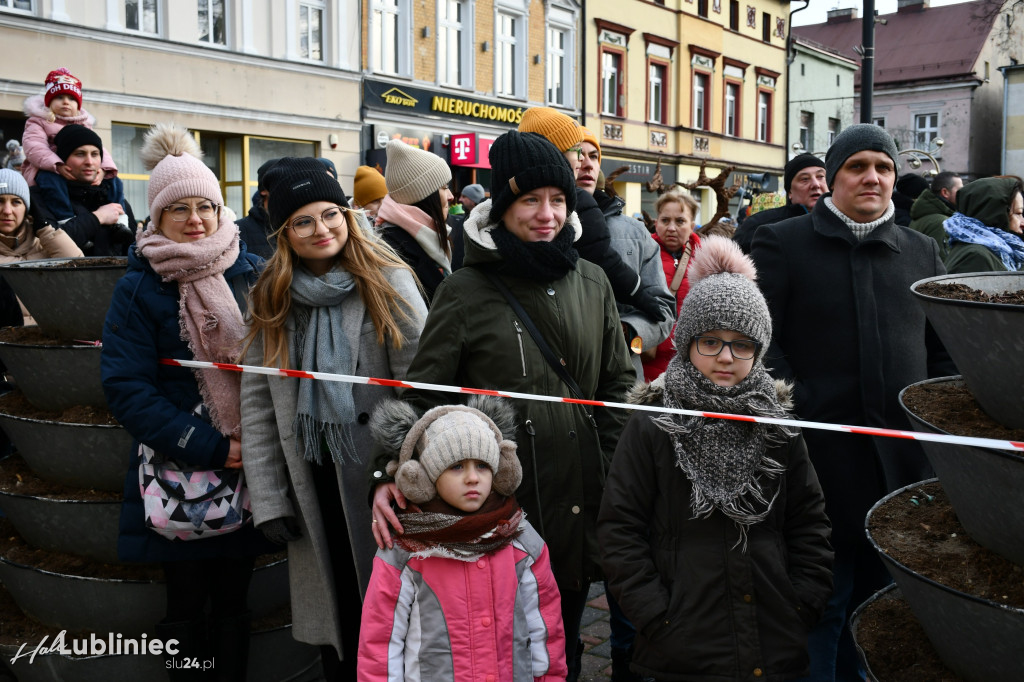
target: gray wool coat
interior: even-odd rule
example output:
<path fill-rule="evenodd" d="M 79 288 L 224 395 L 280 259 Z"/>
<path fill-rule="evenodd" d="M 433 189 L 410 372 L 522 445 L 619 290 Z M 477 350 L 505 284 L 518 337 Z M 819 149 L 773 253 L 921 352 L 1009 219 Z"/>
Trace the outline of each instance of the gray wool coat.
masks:
<path fill-rule="evenodd" d="M 394 388 L 356 384 L 352 388 L 357 418 L 352 437 L 364 463 L 347 462 L 335 466 L 348 529 L 334 527 L 331 520 L 321 518 L 310 462 L 305 461 L 294 427 L 299 379 L 250 374 L 242 374 L 242 455 L 256 525 L 278 518 L 295 517 L 303 537 L 287 544 L 294 639 L 314 645 L 333 645 L 340 656 L 342 651 L 337 594 L 333 581 L 326 533 L 348 532 L 362 593 L 366 591 L 377 546 L 372 535 L 365 462 L 371 457 L 372 442 L 368 422 L 375 405 L 382 400 L 396 397 Z M 394 349 L 389 339 L 382 345 L 377 343 L 376 330 L 360 296 L 352 294 L 342 303 L 345 331 L 354 352 L 354 366 L 333 368 L 335 372 L 370 377 L 403 379 L 416 350 L 427 311 L 413 274 L 407 270 L 391 269 L 385 273 L 407 303 L 408 321 L 397 316 L 405 341 L 400 349 Z M 257 339 L 246 353 L 245 364 L 262 365 L 263 340 Z M 290 345 L 295 330 L 291 318 L 287 325 Z"/>

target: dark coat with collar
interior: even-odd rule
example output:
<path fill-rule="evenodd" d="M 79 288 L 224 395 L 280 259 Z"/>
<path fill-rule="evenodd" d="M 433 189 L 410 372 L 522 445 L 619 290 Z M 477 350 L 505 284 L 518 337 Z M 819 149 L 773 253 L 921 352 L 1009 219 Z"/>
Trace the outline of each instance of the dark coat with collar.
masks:
<path fill-rule="evenodd" d="M 909 384 L 931 377 L 956 374 L 955 368 L 909 289 L 915 281 L 945 273 L 934 239 L 887 221 L 860 242 L 821 198 L 810 215 L 789 220 L 759 230 L 753 241 L 752 255 L 773 320 L 773 337 L 765 361 L 774 376 L 795 381 L 795 410 L 800 419 L 845 424 L 902 429 L 911 428 L 898 402 L 898 393 Z M 879 498 L 898 487 L 933 475 L 918 443 L 898 439 L 862 436 L 808 429 L 803 434 L 826 496 L 826 507 L 833 524 L 833 545 L 865 542 L 863 527 L 866 512 Z"/>
<path fill-rule="evenodd" d="M 252 198 L 252 205 L 247 216 L 236 221 L 241 240 L 245 243 L 250 254 L 254 254 L 265 260 L 270 258 L 276 249 L 276 239 L 271 239 L 276 231 L 271 227 L 269 215 L 262 205 L 263 198 L 257 191 Z"/>
<path fill-rule="evenodd" d="M 87 257 L 126 256 L 130 245 L 134 242 L 136 221 L 132 208 L 124 196 L 122 181 L 117 177 L 105 179 L 98 185 L 75 182 L 66 182 L 69 198 L 74 216 L 64 221 L 59 220 L 47 205 L 42 193 L 35 187 L 31 188 L 32 213 L 38 227 L 47 224 L 62 228 L 72 239 Z M 92 212 L 109 203 L 119 203 L 128 217 L 128 227 L 102 224 Z"/>
<path fill-rule="evenodd" d="M 129 251 L 127 272 L 116 285 L 104 325 L 101 370 L 104 392 L 111 412 L 136 440 L 127 456 L 128 464 L 119 528 L 118 553 L 122 561 L 151 562 L 252 555 L 279 551 L 250 525 L 232 533 L 186 542 L 169 541 L 145 527 L 143 503 L 140 495 L 138 443 L 143 442 L 163 454 L 194 467 L 214 468 L 223 466 L 229 452 L 228 438 L 193 413 L 194 406 L 203 401 L 192 369 L 159 365 L 160 358 L 195 359 L 180 333 L 178 284 L 164 281 L 134 247 Z M 243 243 L 236 262 L 223 273 L 242 309 L 247 292 L 257 278 L 263 261 L 247 252 Z"/>
<path fill-rule="evenodd" d="M 749 254 L 754 236 L 758 229 L 763 226 L 773 224 L 791 218 L 807 215 L 808 211 L 804 206 L 799 204 L 788 203 L 785 205 L 777 208 L 761 211 L 746 218 L 737 229 L 733 237 L 744 253 Z"/>

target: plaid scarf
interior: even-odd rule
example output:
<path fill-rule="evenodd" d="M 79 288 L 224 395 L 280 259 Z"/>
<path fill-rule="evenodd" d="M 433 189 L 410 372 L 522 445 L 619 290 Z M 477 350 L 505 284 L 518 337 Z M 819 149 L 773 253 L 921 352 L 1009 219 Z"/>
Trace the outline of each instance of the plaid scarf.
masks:
<path fill-rule="evenodd" d="M 516 538 L 522 531 L 523 513 L 514 497 L 505 497 L 493 492 L 477 512 L 469 513 L 463 512 L 449 505 L 438 497 L 419 507 L 411 503 L 404 512 L 400 512 L 400 520 L 405 532 L 396 538 L 398 545 L 416 557 L 442 557 L 468 561 L 473 561 L 484 555 L 498 550 Z"/>

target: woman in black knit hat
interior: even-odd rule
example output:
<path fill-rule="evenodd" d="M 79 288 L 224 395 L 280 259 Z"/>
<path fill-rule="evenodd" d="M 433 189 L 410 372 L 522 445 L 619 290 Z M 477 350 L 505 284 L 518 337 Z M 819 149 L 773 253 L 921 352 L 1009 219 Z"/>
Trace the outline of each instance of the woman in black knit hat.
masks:
<path fill-rule="evenodd" d="M 408 380 L 618 402 L 635 380 L 608 279 L 599 267 L 579 257 L 573 245 L 582 231 L 575 213 L 575 177 L 565 157 L 541 135 L 512 131 L 496 139 L 489 153 L 493 179 L 491 199 L 479 205 L 465 221 L 465 265 L 444 280 L 436 290 L 417 353 L 408 372 Z M 524 479 L 516 494 L 521 506 L 549 545 L 553 569 L 561 595 L 571 681 L 578 675 L 576 644 L 589 583 L 601 579 L 596 538 L 596 521 L 607 465 L 626 416 L 622 411 L 513 399 L 520 420 L 516 436 Z M 393 544 L 392 532 L 402 532 L 390 503 L 405 507 L 405 501 L 385 472 L 386 461 L 377 461 L 370 474 L 377 484 L 372 525 L 380 547 Z M 420 409 L 451 401 L 448 394 L 412 390 L 402 396 Z M 575 391 L 546 358 L 528 330 L 527 315 L 555 356 L 554 362 L 579 386 Z M 527 314 L 516 313 L 500 287 L 505 287 Z"/>

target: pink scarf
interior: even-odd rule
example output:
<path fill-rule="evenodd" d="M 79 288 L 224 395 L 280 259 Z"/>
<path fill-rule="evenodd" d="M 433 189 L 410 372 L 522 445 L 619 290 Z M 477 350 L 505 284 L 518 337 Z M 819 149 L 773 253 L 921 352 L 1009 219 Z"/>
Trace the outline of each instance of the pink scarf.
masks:
<path fill-rule="evenodd" d="M 211 362 L 235 362 L 244 334 L 244 323 L 236 300 L 223 274 L 237 260 L 239 253 L 239 235 L 237 226 L 222 215 L 218 229 L 214 234 L 197 242 L 187 243 L 174 242 L 158 232 L 152 222 L 137 236 L 138 249 L 165 282 L 177 282 L 179 286 L 179 320 L 182 337 L 197 360 Z M 214 426 L 224 435 L 237 436 L 240 432 L 240 377 L 239 373 L 217 370 L 196 370 L 196 376 L 202 398 L 209 409 Z"/>
<path fill-rule="evenodd" d="M 400 204 L 387 195 L 383 199 L 377 215 L 376 224 L 390 223 L 399 227 L 409 234 L 432 260 L 439 266 L 445 274 L 451 274 L 451 263 L 439 244 L 437 233 L 431 227 L 431 218 L 420 208 L 410 205 Z"/>

